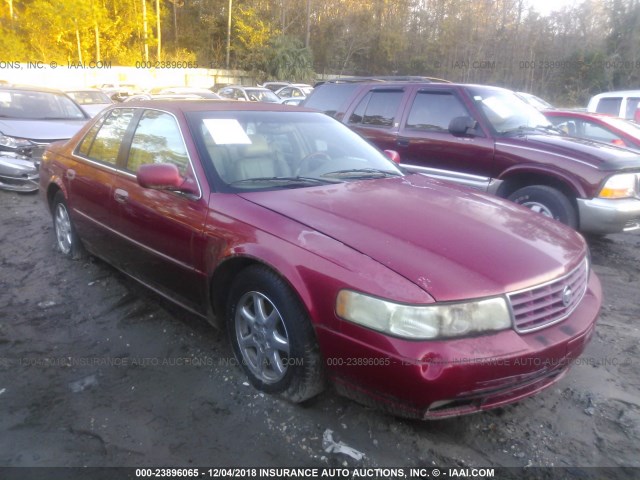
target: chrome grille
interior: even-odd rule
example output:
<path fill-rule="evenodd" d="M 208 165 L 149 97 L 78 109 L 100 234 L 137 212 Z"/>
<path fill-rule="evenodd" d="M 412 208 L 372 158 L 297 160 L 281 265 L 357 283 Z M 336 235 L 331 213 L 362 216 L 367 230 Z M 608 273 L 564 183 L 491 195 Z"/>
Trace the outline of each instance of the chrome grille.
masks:
<path fill-rule="evenodd" d="M 577 306 L 583 297 L 586 290 L 588 278 L 588 262 L 585 258 L 580 265 L 568 274 L 556 280 L 524 290 L 508 294 L 516 331 L 523 333 L 533 331 L 556 323 L 567 317 Z"/>

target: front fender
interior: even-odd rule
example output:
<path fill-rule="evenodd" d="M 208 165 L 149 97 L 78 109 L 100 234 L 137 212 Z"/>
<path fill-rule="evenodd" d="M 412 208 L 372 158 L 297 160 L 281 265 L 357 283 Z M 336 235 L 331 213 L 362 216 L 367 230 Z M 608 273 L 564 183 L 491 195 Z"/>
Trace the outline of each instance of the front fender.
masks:
<path fill-rule="evenodd" d="M 524 178 L 543 177 L 550 179 L 554 182 L 558 182 L 566 186 L 573 194 L 577 198 L 588 198 L 587 193 L 582 184 L 573 176 L 563 170 L 535 164 L 519 164 L 508 168 L 501 173 L 497 178 L 502 181 L 502 188 L 512 180 L 516 178 Z"/>

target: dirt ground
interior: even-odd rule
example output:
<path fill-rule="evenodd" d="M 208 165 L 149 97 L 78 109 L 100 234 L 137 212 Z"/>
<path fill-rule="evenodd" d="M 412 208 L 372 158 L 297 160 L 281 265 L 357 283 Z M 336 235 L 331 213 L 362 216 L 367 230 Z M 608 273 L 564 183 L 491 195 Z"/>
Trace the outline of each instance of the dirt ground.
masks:
<path fill-rule="evenodd" d="M 426 422 L 399 420 L 343 398 L 330 389 L 303 407 L 257 392 L 247 383 L 223 335 L 199 319 L 171 305 L 98 260 L 72 261 L 55 252 L 51 221 L 39 196 L 0 192 L 0 466 L 225 466 L 414 467 L 447 466 L 577 467 L 578 478 L 591 467 L 640 467 L 640 232 L 589 239 L 594 267 L 603 284 L 605 299 L 596 334 L 582 358 L 558 384 L 536 396 L 510 407 L 454 419 Z M 344 453 L 326 453 L 322 439 L 329 428 L 335 439 L 364 454 L 359 461 Z M 631 477 L 640 470 L 618 472 Z"/>

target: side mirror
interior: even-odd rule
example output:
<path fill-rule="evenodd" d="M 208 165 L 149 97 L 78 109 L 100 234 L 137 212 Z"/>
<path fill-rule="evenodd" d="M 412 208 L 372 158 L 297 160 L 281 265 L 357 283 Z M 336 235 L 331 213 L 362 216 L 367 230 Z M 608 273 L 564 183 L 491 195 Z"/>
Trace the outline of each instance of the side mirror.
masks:
<path fill-rule="evenodd" d="M 400 156 L 398 152 L 394 150 L 384 150 L 384 154 L 391 160 L 395 163 L 399 165 L 401 161 Z"/>
<path fill-rule="evenodd" d="M 138 182 L 141 187 L 162 190 L 170 190 L 198 196 L 199 192 L 197 186 L 180 175 L 178 168 L 172 164 L 147 164 L 139 167 L 136 176 Z"/>
<path fill-rule="evenodd" d="M 456 135 L 472 135 L 475 133 L 475 129 L 477 125 L 477 122 L 471 118 L 467 116 L 460 116 L 452 119 L 449 125 L 448 130 L 451 134 Z"/>

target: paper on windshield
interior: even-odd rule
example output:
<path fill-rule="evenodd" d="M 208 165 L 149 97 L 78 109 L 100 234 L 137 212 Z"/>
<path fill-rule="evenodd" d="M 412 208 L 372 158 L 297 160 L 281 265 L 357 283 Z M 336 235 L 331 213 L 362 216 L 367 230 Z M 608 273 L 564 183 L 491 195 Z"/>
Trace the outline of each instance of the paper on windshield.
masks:
<path fill-rule="evenodd" d="M 240 144 L 251 144 L 252 142 L 240 124 L 237 119 L 203 119 L 203 122 L 208 131 L 217 145 Z"/>

